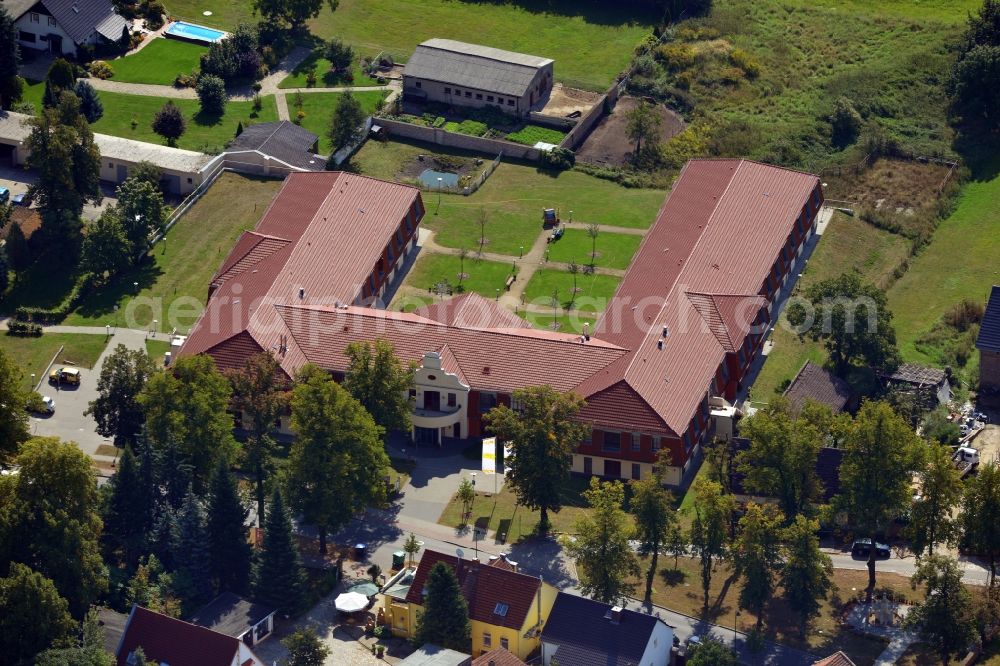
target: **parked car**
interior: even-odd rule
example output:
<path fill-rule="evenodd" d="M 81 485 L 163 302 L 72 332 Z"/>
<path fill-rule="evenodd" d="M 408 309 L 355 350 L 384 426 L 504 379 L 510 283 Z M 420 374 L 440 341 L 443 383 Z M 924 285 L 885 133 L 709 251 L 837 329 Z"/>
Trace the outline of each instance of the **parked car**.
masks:
<path fill-rule="evenodd" d="M 13 196 L 12 201 L 13 204 L 28 207 L 31 203 L 31 198 L 29 193 L 21 193 Z"/>
<path fill-rule="evenodd" d="M 61 384 L 80 385 L 81 373 L 79 369 L 71 366 L 64 367 L 54 368 L 49 375 L 49 382 L 55 384 Z"/>
<path fill-rule="evenodd" d="M 869 557 L 871 546 L 871 540 L 866 538 L 855 540 L 852 546 L 852 556 L 861 557 Z M 889 558 L 891 554 L 889 546 L 882 543 L 876 542 L 875 546 L 876 552 L 876 557 L 881 558 Z"/>
<path fill-rule="evenodd" d="M 27 403 L 27 411 L 31 413 L 51 415 L 55 410 L 55 404 L 53 399 L 48 396 L 41 396 L 33 391 Z"/>
<path fill-rule="evenodd" d="M 42 396 L 42 404 L 43 406 L 42 413 L 49 414 L 54 414 L 55 408 L 55 404 L 54 399 L 48 396 Z"/>
<path fill-rule="evenodd" d="M 10 197 L 10 192 L 8 188 L 0 186 L 0 203 L 5 203 L 9 201 Z"/>

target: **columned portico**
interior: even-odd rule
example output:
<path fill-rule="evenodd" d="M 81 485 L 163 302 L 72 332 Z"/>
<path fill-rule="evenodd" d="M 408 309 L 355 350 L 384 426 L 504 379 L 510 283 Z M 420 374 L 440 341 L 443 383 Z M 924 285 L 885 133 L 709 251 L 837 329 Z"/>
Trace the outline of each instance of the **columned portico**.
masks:
<path fill-rule="evenodd" d="M 466 423 L 470 387 L 463 379 L 451 353 L 445 347 L 442 351 L 426 352 L 421 366 L 414 373 L 414 387 L 410 397 L 412 409 L 411 418 L 411 438 L 418 443 L 434 443 L 441 446 L 443 437 L 461 438 L 468 435 Z"/>

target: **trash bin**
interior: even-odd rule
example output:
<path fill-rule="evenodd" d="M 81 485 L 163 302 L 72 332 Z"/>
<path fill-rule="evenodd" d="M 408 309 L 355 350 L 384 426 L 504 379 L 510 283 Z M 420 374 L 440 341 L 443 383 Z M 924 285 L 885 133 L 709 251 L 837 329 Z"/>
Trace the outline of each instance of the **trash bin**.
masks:
<path fill-rule="evenodd" d="M 356 561 L 361 561 L 365 560 L 366 554 L 366 550 L 367 546 L 363 543 L 356 543 L 354 551 Z"/>
<path fill-rule="evenodd" d="M 405 551 L 395 551 L 392 555 L 392 567 L 394 570 L 398 570 L 402 569 L 405 565 Z"/>

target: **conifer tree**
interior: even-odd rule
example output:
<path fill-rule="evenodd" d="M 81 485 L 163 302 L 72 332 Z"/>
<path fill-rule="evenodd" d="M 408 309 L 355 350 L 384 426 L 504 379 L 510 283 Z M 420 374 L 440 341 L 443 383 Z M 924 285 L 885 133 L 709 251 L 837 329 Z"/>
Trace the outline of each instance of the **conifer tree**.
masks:
<path fill-rule="evenodd" d="M 469 619 L 467 602 L 462 595 L 458 580 L 452 568 L 443 562 L 438 562 L 431 568 L 424 586 L 424 612 L 417 617 L 416 642 L 420 644 L 431 643 L 453 650 L 468 652 L 471 640 L 471 628 Z"/>
<path fill-rule="evenodd" d="M 251 551 L 247 536 L 246 523 L 249 512 L 240 499 L 235 480 L 232 473 L 224 461 L 221 461 L 211 483 L 208 510 L 208 535 L 211 558 L 211 567 L 213 580 L 217 581 L 220 590 L 241 591 L 245 590 L 249 580 L 251 557 Z"/>
<path fill-rule="evenodd" d="M 289 615 L 300 609 L 305 602 L 305 575 L 293 533 L 291 519 L 286 509 L 279 489 L 275 488 L 265 520 L 263 546 L 255 572 L 254 581 L 254 593 L 256 600 L 277 607 L 282 614 Z"/>
<path fill-rule="evenodd" d="M 205 512 L 200 499 L 190 490 L 177 520 L 177 537 L 174 549 L 174 558 L 175 572 L 174 576 L 175 588 L 186 605 L 192 606 L 208 600 L 212 594 L 211 559 Z"/>
<path fill-rule="evenodd" d="M 147 525 L 144 518 L 144 514 L 148 508 L 145 504 L 146 494 L 142 486 L 139 465 L 130 448 L 126 447 L 119 460 L 117 473 L 109 480 L 110 493 L 103 517 L 105 527 L 104 536 L 107 549 L 113 555 L 117 555 L 130 569 L 141 554 L 145 542 Z"/>

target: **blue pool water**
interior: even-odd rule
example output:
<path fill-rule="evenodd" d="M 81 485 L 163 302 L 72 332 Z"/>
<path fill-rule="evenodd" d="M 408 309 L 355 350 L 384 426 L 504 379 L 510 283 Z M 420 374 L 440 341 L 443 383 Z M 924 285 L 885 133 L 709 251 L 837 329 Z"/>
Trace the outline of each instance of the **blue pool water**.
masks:
<path fill-rule="evenodd" d="M 216 42 L 222 39 L 226 33 L 222 31 L 184 22 L 175 22 L 169 26 L 165 33 L 183 38 L 205 42 Z"/>
<path fill-rule="evenodd" d="M 426 169 L 420 174 L 419 178 L 422 183 L 429 188 L 434 189 L 441 187 L 453 187 L 457 185 L 460 177 L 455 173 L 438 171 L 433 169 Z M 441 180 L 440 185 L 438 181 L 439 177 Z"/>

